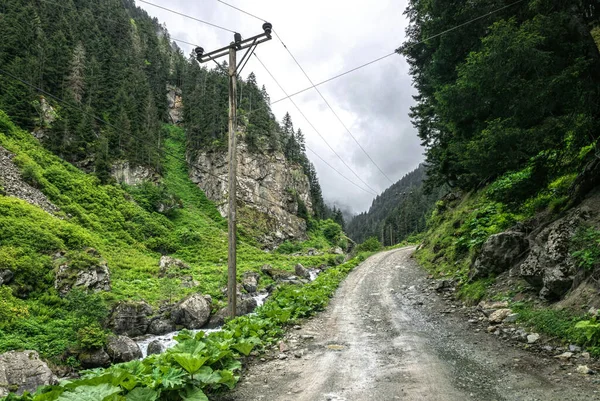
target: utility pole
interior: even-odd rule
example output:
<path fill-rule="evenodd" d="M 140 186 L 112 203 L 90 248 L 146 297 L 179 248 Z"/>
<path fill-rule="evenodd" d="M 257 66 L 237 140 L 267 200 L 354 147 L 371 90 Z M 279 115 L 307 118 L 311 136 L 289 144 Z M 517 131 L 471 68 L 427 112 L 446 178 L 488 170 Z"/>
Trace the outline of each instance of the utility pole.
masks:
<path fill-rule="evenodd" d="M 229 54 L 229 68 L 228 72 L 229 80 L 229 120 L 228 173 L 228 316 L 233 319 L 236 315 L 237 289 L 237 250 L 236 243 L 237 233 L 236 218 L 237 210 L 236 203 L 237 181 L 237 150 L 236 143 L 237 115 L 237 78 L 254 52 L 258 44 L 271 40 L 272 24 L 265 22 L 262 27 L 265 32 L 244 40 L 239 33 L 234 33 L 234 41 L 230 45 L 205 54 L 203 48 L 197 47 L 195 51 L 198 60 L 201 64 L 212 60 L 220 67 L 215 60 Z M 239 68 L 237 62 L 237 51 L 247 49 L 241 60 Z"/>

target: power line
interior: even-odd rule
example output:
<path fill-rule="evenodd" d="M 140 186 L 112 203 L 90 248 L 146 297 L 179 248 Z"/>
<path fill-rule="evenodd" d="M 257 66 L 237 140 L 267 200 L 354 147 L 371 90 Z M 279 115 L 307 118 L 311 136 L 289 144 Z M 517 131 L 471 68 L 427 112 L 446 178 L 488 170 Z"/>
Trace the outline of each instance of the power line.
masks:
<path fill-rule="evenodd" d="M 194 20 L 201 23 L 233 33 L 237 33 L 237 32 L 221 26 L 208 22 L 174 10 L 143 0 L 137 0 L 140 2 L 156 7 L 175 14 Z"/>
<path fill-rule="evenodd" d="M 112 128 L 117 132 L 125 134 L 122 130 L 105 120 L 91 113 L 56 96 L 51 93 L 44 90 L 27 81 L 20 78 L 0 68 L 0 73 L 13 79 L 20 82 L 20 83 L 38 91 L 69 108 L 74 109 Z M 170 156 L 186 164 L 202 174 L 206 174 L 226 183 L 228 182 L 228 180 L 207 171 L 203 171 L 193 164 L 190 165 L 186 159 L 179 156 L 157 146 L 158 151 Z M 256 196 L 281 209 L 284 209 L 284 206 L 276 203 L 258 194 Z M 150 143 L 141 137 L 131 133 L 127 133 L 132 137 L 143 143 Z M 156 145 L 152 144 L 150 145 L 154 147 Z"/>
<path fill-rule="evenodd" d="M 370 187 L 365 181 L 361 179 L 358 175 L 339 155 L 331 146 L 314 126 L 301 111 L 296 104 L 292 101 L 294 105 L 307 121 L 315 131 L 323 140 L 333 152 L 352 173 L 371 191 L 374 192 L 371 194 L 377 196 L 377 191 Z M 207 23 L 207 22 L 191 16 L 186 14 L 181 13 L 152 3 L 150 3 L 144 0 L 139 0 L 140 2 L 158 7 L 166 11 L 171 12 L 184 17 L 197 21 L 204 23 Z M 227 30 L 234 33 L 236 32 L 217 26 L 216 27 Z M 175 40 L 184 43 L 191 44 L 191 43 L 183 41 Z M 359 186 L 357 186 L 363 190 L 365 189 Z M 207 24 L 215 26 L 215 25 L 209 23 Z M 358 185 L 355 182 L 354 185 Z M 342 175 L 342 177 L 347 178 Z M 285 91 L 283 92 L 288 94 Z M 254 17 L 257 18 L 259 17 Z M 370 191 L 365 191 L 368 192 Z"/>
<path fill-rule="evenodd" d="M 52 94 L 47 92 L 40 88 L 38 88 L 27 82 L 5 71 L 0 70 L 2 72 L 6 75 L 10 76 L 14 79 L 19 80 L 21 83 L 31 87 L 43 93 L 57 101 L 68 106 L 69 107 L 74 108 L 91 117 L 111 127 L 119 132 L 122 132 L 117 127 L 98 117 L 89 113 L 78 107 L 74 106 Z M 315 150 L 308 149 L 329 167 L 345 179 L 347 180 L 360 189 L 372 195 L 377 195 L 376 193 L 372 193 L 359 186 L 341 173 L 335 168 L 325 161 Z M 176 38 L 170 38 L 171 40 L 195 46 L 198 45 Z M 258 195 L 258 197 L 278 207 L 282 208 L 282 206 L 272 202 L 265 198 Z M 60 6 L 65 7 L 64 5 L 47 0 L 39 0 L 41 1 Z M 227 184 L 228 180 L 208 173 L 207 174 L 221 180 Z M 110 22 L 119 23 L 118 21 L 102 17 L 96 17 Z M 130 133 L 136 139 L 141 140 L 141 138 L 137 137 Z M 170 156 L 175 157 L 177 156 L 170 154 Z M 197 169 L 193 164 L 192 167 Z M 253 111 L 258 111 L 259 109 Z M 360 177 L 356 176 L 360 179 Z"/>
<path fill-rule="evenodd" d="M 341 157 L 312 123 L 302 111 L 292 98 L 289 99 L 298 111 L 303 117 L 307 122 L 325 143 L 330 149 L 342 162 L 371 192 L 372 190 L 372 195 L 377 195 L 377 191 L 372 188 L 364 181 L 358 175 Z M 266 66 L 260 59 L 256 53 L 254 55 L 263 67 L 279 87 L 287 96 L 287 93 Z M 369 192 L 343 175 L 341 173 L 340 175 L 350 182 L 364 191 Z"/>
<path fill-rule="evenodd" d="M 400 54 L 401 48 L 399 47 L 393 52 L 387 54 L 339 74 L 296 92 L 275 101 L 271 102 L 271 104 L 275 104 L 292 97 L 307 91 L 344 76 L 375 63 L 394 55 Z M 421 40 L 407 47 L 410 48 L 419 45 L 467 25 L 516 5 L 525 1 L 526 0 L 517 0 L 517 1 L 493 10 L 487 13 L 441 32 Z M 220 0 L 217 1 L 261 21 L 265 21 L 265 20 L 253 14 Z M 274 30 L 275 34 L 279 37 Z"/>
<path fill-rule="evenodd" d="M 290 95 L 277 100 L 272 102 L 271 104 L 275 104 L 294 96 L 300 94 L 329 82 L 344 76 L 382 60 L 397 54 L 395 50 L 394 52 L 390 53 L 378 58 L 363 64 L 344 72 L 305 88 Z"/>
<path fill-rule="evenodd" d="M 373 159 L 370 155 L 359 142 L 339 116 L 324 96 L 320 90 L 316 87 L 311 79 L 292 53 L 276 32 L 274 32 L 278 39 L 300 69 L 313 87 L 317 92 L 333 114 L 363 152 L 386 179 L 392 184 L 394 183 L 388 176 L 379 166 Z"/>

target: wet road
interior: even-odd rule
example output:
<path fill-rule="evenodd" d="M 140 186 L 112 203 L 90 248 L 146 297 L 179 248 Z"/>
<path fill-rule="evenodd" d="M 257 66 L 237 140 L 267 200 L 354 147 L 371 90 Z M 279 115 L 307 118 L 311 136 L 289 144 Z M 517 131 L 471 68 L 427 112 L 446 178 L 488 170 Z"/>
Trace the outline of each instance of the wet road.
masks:
<path fill-rule="evenodd" d="M 429 284 L 425 274 L 411 257 L 413 248 L 404 248 L 374 255 L 354 270 L 339 289 L 327 310 L 316 318 L 306 322 L 301 330 L 293 331 L 287 341 L 292 348 L 285 360 L 276 359 L 251 366 L 234 392 L 227 396 L 227 400 L 274 400 L 297 401 L 336 400 L 340 401 L 421 400 L 451 401 L 458 400 L 517 400 L 521 401 L 548 400 L 600 400 L 600 390 L 583 379 L 561 372 L 557 361 L 506 345 L 488 334 L 475 332 L 459 313 L 446 313 L 449 307 L 438 295 L 428 290 Z"/>

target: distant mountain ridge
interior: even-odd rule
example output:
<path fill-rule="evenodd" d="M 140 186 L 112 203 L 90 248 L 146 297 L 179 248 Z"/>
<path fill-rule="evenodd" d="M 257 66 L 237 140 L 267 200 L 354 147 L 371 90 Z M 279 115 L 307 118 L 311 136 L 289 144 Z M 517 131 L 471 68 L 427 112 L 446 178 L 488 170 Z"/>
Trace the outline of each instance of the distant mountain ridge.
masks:
<path fill-rule="evenodd" d="M 433 189 L 429 194 L 425 193 L 424 182 L 427 176 L 426 166 L 422 163 L 414 170 L 408 173 L 397 182 L 391 186 L 375 199 L 367 212 L 360 213 L 349 222 L 346 229 L 350 238 L 359 243 L 372 236 L 377 237 L 385 245 L 392 245 L 400 242 L 412 234 L 420 233 L 425 229 L 427 216 L 443 192 L 442 188 Z"/>

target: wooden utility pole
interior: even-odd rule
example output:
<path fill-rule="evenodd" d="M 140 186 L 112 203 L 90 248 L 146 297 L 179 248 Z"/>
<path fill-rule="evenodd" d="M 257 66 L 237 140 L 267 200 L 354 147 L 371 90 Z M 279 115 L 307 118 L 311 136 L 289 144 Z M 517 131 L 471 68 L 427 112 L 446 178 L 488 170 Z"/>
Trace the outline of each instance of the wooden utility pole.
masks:
<path fill-rule="evenodd" d="M 212 60 L 221 68 L 216 59 L 229 54 L 229 68 L 228 72 L 229 80 L 229 118 L 228 175 L 228 314 L 230 318 L 236 317 L 237 287 L 237 249 L 236 245 L 237 233 L 236 217 L 237 207 L 236 201 L 237 183 L 237 148 L 236 144 L 237 114 L 237 78 L 255 50 L 257 45 L 271 39 L 272 25 L 267 22 L 262 25 L 264 33 L 243 40 L 239 33 L 234 33 L 234 41 L 230 45 L 205 54 L 203 48 L 199 47 L 195 49 L 198 61 L 202 63 Z M 248 49 L 242 58 L 239 68 L 237 62 L 237 50 Z"/>

